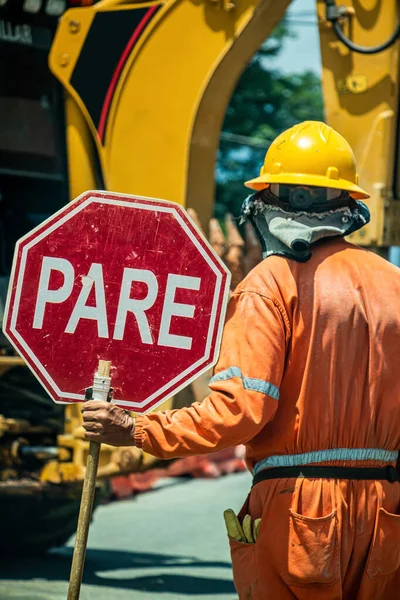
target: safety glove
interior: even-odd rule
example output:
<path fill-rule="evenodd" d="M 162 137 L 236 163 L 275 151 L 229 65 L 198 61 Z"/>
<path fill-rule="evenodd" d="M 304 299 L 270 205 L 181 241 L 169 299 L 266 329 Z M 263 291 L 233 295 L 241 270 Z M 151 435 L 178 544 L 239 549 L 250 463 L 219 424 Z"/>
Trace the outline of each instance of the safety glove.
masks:
<path fill-rule="evenodd" d="M 241 525 L 238 518 L 232 509 L 227 509 L 224 513 L 224 518 L 228 535 L 231 538 L 239 542 L 246 543 L 255 543 L 258 537 L 261 522 L 261 518 L 255 519 L 253 523 L 249 514 L 246 514 Z"/>
<path fill-rule="evenodd" d="M 82 408 L 83 426 L 86 432 L 85 439 L 91 441 L 96 441 L 100 443 L 105 443 L 114 446 L 131 446 L 135 445 L 134 439 L 135 421 L 134 417 L 128 412 L 110 403 L 98 400 L 89 400 L 84 403 Z"/>

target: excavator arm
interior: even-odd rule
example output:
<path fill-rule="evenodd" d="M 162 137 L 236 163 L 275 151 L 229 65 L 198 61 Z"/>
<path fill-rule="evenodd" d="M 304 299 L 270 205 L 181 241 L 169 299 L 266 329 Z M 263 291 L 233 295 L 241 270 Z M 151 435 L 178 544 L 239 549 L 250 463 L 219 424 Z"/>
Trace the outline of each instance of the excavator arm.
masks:
<path fill-rule="evenodd" d="M 69 164 L 71 198 L 95 186 L 122 192 L 169 199 L 196 210 L 204 227 L 211 217 L 214 197 L 214 173 L 221 126 L 232 91 L 246 64 L 283 15 L 288 5 L 289 0 L 167 0 L 163 2 L 124 2 L 120 0 L 103 0 L 94 6 L 68 10 L 61 19 L 50 55 L 50 68 L 66 90 L 68 160 Z"/>
<path fill-rule="evenodd" d="M 50 55 L 50 68 L 66 89 L 67 141 L 71 198 L 91 187 L 103 187 L 117 191 L 165 198 L 195 208 L 204 227 L 211 217 L 214 194 L 214 170 L 221 126 L 232 91 L 247 62 L 283 16 L 290 2 L 286 0 L 169 0 L 163 2 L 134 3 L 117 0 L 103 0 L 94 6 L 71 9 L 62 16 Z M 317 0 L 323 72 L 322 81 L 326 120 L 349 140 L 356 154 L 361 185 L 370 191 L 371 226 L 353 235 L 354 242 L 368 246 L 384 246 L 400 244 L 398 141 L 399 18 L 396 0 Z"/>

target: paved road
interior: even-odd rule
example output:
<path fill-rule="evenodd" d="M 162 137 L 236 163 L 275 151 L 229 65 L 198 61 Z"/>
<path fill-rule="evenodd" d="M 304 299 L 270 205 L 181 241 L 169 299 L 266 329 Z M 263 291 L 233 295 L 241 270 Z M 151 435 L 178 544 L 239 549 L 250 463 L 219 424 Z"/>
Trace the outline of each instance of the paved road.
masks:
<path fill-rule="evenodd" d="M 101 507 L 96 511 L 90 533 L 81 600 L 212 600 L 233 600 L 237 598 L 232 582 L 230 561 L 222 515 L 223 509 L 231 507 L 238 511 L 250 487 L 250 477 L 244 473 L 229 476 L 216 480 L 174 480 L 152 492 L 140 495 L 134 499 L 117 502 Z M 67 546 L 57 550 L 45 557 L 2 563 L 0 567 L 0 600 L 66 600 L 73 543 L 72 538 Z"/>

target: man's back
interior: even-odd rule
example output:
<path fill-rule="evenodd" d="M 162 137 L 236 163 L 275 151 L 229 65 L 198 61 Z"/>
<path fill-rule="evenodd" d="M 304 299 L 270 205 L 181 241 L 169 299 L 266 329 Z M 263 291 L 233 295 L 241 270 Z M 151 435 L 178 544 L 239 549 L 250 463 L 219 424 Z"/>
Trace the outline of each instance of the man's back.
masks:
<path fill-rule="evenodd" d="M 312 259 L 304 264 L 278 257 L 271 257 L 262 262 L 239 287 L 244 290 L 257 288 L 280 305 L 290 325 L 290 337 L 288 341 L 278 409 L 273 420 L 268 423 L 254 441 L 262 443 L 264 456 L 284 454 L 298 454 L 331 449 L 351 449 L 364 448 L 394 451 L 400 447 L 400 378 L 399 374 L 400 340 L 400 270 L 375 254 L 338 240 L 315 246 Z M 352 454 L 337 452 L 325 455 L 327 460 L 351 459 Z M 371 456 L 374 465 L 378 466 L 379 453 Z M 388 456 L 382 453 L 383 464 L 387 464 Z"/>
<path fill-rule="evenodd" d="M 276 467 L 300 467 L 299 476 L 281 474 L 280 479 L 266 479 L 255 485 L 238 518 L 248 512 L 253 519 L 263 518 L 255 554 L 231 541 L 233 561 L 241 561 L 243 573 L 258 572 L 258 580 L 249 597 L 259 600 L 267 598 L 309 600 L 374 600 L 378 598 L 393 600 L 398 597 L 400 550 L 396 541 L 400 532 L 400 485 L 383 480 L 351 480 L 327 473 L 324 478 L 302 477 L 301 470 L 314 465 L 318 467 L 386 467 L 395 465 L 400 445 L 400 370 L 398 366 L 400 347 L 400 314 L 397 307 L 400 294 L 400 270 L 376 255 L 353 246 L 341 240 L 333 240 L 313 247 L 313 257 L 305 264 L 274 256 L 267 259 L 252 271 L 236 292 L 240 294 L 260 294 L 278 309 L 285 332 L 286 345 L 279 388 L 279 402 L 274 416 L 247 445 L 247 462 L 260 474 Z M 235 584 L 245 598 L 249 584 L 244 574 Z M 269 353 L 255 358 L 258 364 L 271 362 Z M 271 324 L 263 320 L 256 327 L 268 329 Z"/>

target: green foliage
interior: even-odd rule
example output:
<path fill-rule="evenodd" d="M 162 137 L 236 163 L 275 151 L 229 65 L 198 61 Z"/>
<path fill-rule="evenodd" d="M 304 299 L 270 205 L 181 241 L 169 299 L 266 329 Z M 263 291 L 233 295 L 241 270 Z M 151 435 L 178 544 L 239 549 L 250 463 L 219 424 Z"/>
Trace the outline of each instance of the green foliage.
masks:
<path fill-rule="evenodd" d="M 257 175 L 262 164 L 265 153 L 271 141 L 282 131 L 303 120 L 323 120 L 323 105 L 319 78 L 312 72 L 307 70 L 299 74 L 287 75 L 270 68 L 269 59 L 279 53 L 287 37 L 293 35 L 283 20 L 257 52 L 240 78 L 228 108 L 223 126 L 216 173 L 217 183 L 215 210 L 215 217 L 220 218 L 229 211 L 236 216 L 240 213 L 240 207 L 247 194 L 242 182 Z M 255 145 L 250 145 L 236 136 L 245 136 L 252 139 Z"/>

